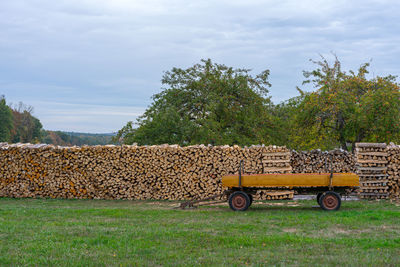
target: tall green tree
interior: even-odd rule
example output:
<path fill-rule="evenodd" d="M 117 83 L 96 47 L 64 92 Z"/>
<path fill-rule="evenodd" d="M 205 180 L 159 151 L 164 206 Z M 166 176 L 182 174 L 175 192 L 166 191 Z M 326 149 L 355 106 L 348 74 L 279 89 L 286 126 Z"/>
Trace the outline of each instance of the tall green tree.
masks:
<path fill-rule="evenodd" d="M 130 122 L 121 129 L 115 139 L 129 144 L 135 142 L 139 144 L 151 144 L 174 143 L 185 145 L 202 143 L 207 144 L 235 144 L 244 145 L 264 143 L 270 143 L 272 134 L 272 123 L 271 110 L 272 106 L 268 92 L 270 85 L 268 81 L 269 70 L 264 71 L 257 75 L 253 76 L 248 69 L 235 69 L 221 64 L 217 64 L 208 59 L 187 69 L 175 68 L 165 73 L 162 79 L 163 91 L 153 96 L 153 103 L 137 121 L 137 128 Z"/>
<path fill-rule="evenodd" d="M 292 140 L 294 136 L 301 136 L 301 128 L 296 128 L 296 120 L 295 120 L 298 110 L 299 105 L 304 101 L 304 96 L 300 95 L 289 99 L 278 104 L 274 105 L 272 114 L 273 120 L 272 128 L 274 129 L 272 135 L 272 143 L 278 145 L 284 146 L 284 145 L 288 146 L 292 148 L 297 148 Z"/>
<path fill-rule="evenodd" d="M 12 120 L 12 114 L 11 109 L 7 106 L 6 101 L 4 96 L 1 96 L 0 99 L 0 141 L 3 142 L 9 142 L 11 137 L 11 132 L 13 127 Z"/>
<path fill-rule="evenodd" d="M 378 77 L 370 79 L 367 78 L 369 63 L 362 64 L 357 72 L 351 71 L 347 73 L 342 71 L 340 62 L 336 57 L 334 64 L 330 65 L 323 57 L 321 61 L 313 61 L 319 68 L 304 74 L 307 79 L 304 83 L 313 83 L 316 89 L 315 91 L 307 94 L 301 91 L 305 99 L 300 103 L 296 117 L 297 127 L 302 128 L 308 132 L 298 139 L 300 146 L 326 147 L 339 146 L 344 149 L 348 149 L 348 143 L 354 151 L 355 142 L 365 141 L 380 142 L 386 142 L 399 140 L 400 126 L 400 88 L 394 76 Z"/>

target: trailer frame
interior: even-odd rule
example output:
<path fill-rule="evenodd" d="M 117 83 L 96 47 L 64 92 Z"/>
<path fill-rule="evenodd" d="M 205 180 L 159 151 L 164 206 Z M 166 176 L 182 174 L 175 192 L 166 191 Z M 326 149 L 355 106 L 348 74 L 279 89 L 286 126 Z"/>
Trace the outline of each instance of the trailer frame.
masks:
<path fill-rule="evenodd" d="M 253 201 L 253 195 L 260 190 L 269 190 L 280 191 L 295 190 L 296 194 L 309 195 L 316 194 L 317 202 L 322 209 L 328 211 L 332 211 L 339 210 L 341 206 L 341 194 L 347 195 L 354 189 L 358 188 L 358 186 L 333 186 L 333 180 L 334 176 L 332 164 L 331 165 L 331 170 L 329 174 L 329 182 L 328 186 L 286 186 L 278 187 L 274 186 L 270 187 L 256 186 L 247 187 L 243 185 L 243 160 L 241 160 L 239 164 L 238 173 L 238 181 L 237 186 L 228 187 L 223 193 L 215 195 L 202 199 L 192 200 L 181 203 L 180 208 L 184 209 L 197 207 L 203 205 L 209 205 L 211 203 L 206 201 L 220 199 L 212 203 L 212 204 L 228 201 L 230 208 L 235 211 L 245 211 L 250 207 Z M 225 197 L 227 198 L 225 200 L 221 199 Z"/>

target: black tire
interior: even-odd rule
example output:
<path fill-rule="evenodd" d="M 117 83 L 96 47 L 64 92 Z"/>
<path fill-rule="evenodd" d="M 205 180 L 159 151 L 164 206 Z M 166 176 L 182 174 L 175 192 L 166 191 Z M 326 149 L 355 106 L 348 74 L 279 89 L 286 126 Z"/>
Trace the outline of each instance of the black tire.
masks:
<path fill-rule="evenodd" d="M 250 204 L 250 199 L 249 195 L 242 191 L 236 191 L 229 196 L 229 198 L 228 202 L 231 209 L 235 211 L 244 211 L 248 209 L 251 203 Z"/>
<path fill-rule="evenodd" d="M 335 211 L 340 209 L 341 203 L 341 198 L 339 194 L 335 192 L 331 191 L 327 191 L 322 194 L 320 198 L 320 206 L 323 210 L 330 211 Z"/>
<path fill-rule="evenodd" d="M 321 192 L 317 194 L 316 199 L 318 204 L 321 205 L 320 202 L 321 197 L 323 193 L 321 193 Z"/>

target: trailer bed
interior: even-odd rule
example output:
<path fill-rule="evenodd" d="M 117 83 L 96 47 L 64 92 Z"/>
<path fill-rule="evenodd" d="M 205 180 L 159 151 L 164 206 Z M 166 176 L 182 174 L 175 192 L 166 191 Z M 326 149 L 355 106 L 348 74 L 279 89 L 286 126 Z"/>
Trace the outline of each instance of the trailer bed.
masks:
<path fill-rule="evenodd" d="M 277 187 L 287 187 L 291 188 L 300 187 L 326 187 L 330 186 L 337 187 L 359 187 L 359 176 L 353 173 L 323 173 L 319 174 L 313 173 L 300 173 L 298 174 L 263 174 L 241 175 L 241 186 L 239 183 L 238 175 L 230 175 L 222 177 L 222 185 L 229 188 L 242 187 L 255 187 L 259 188 L 266 187 L 270 188 Z M 332 182 L 330 178 L 332 174 Z"/>

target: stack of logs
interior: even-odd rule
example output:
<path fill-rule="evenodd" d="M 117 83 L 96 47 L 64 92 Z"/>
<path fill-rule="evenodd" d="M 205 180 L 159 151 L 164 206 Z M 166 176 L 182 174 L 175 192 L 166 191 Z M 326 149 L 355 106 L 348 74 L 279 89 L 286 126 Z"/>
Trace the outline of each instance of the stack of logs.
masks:
<path fill-rule="evenodd" d="M 165 199 L 176 200 L 208 197 L 222 192 L 221 176 L 238 173 L 239 161 L 244 160 L 244 170 L 246 174 L 258 174 L 263 172 L 263 157 L 266 152 L 272 150 L 281 151 L 279 147 L 254 146 L 242 148 L 238 146 L 207 146 L 201 145 L 182 147 L 175 145 L 147 146 L 99 146 L 63 147 L 47 145 L 15 144 L 11 145 L 3 144 L 0 148 L 0 196 L 15 197 L 85 198 L 108 199 Z M 258 193 L 255 199 L 259 198 L 266 199 L 269 195 Z"/>
<path fill-rule="evenodd" d="M 267 147 L 263 155 L 262 163 L 263 165 L 263 173 L 291 173 L 292 169 L 290 165 L 291 151 L 285 147 L 269 146 L 271 147 Z M 263 194 L 265 199 L 277 200 L 282 199 L 292 199 L 294 195 L 294 190 L 279 191 L 275 191 L 271 190 L 272 191 L 261 191 L 257 194 Z"/>
<path fill-rule="evenodd" d="M 147 146 L 99 146 L 65 147 L 48 145 L 14 144 L 0 143 L 0 197 L 38 197 L 71 198 L 122 199 L 188 199 L 208 197 L 222 192 L 221 177 L 225 175 L 237 174 L 240 161 L 244 161 L 244 174 L 277 173 L 317 173 L 338 172 L 356 172 L 356 159 L 353 154 L 340 150 L 325 152 L 318 150 L 303 152 L 289 151 L 286 147 L 268 146 L 254 146 L 242 148 L 238 146 L 207 146 L 201 145 L 182 147 L 175 145 Z M 400 147 L 393 145 L 386 148 L 381 144 L 357 144 L 358 173 L 360 174 L 362 197 L 377 198 L 396 197 L 400 197 Z M 293 197 L 293 192 L 259 191 L 254 199 L 280 199 Z"/>
<path fill-rule="evenodd" d="M 290 150 L 285 147 L 279 147 L 273 146 L 267 148 L 263 155 L 263 161 L 262 159 L 263 167 L 263 172 L 266 173 L 291 173 L 292 169 L 290 163 L 291 158 L 291 154 Z"/>
<path fill-rule="evenodd" d="M 387 147 L 388 159 L 389 163 L 388 166 L 388 170 L 387 170 L 389 181 L 388 179 L 389 195 L 391 199 L 399 199 L 400 197 L 400 146 L 399 146 L 392 143 Z"/>
<path fill-rule="evenodd" d="M 385 199 L 389 197 L 388 178 L 387 172 L 388 158 L 388 154 L 386 150 L 386 143 L 356 143 L 357 171 L 360 178 L 360 197 L 366 199 Z"/>
<path fill-rule="evenodd" d="M 312 150 L 310 151 L 304 151 L 300 152 L 292 151 L 291 163 L 290 164 L 293 169 L 292 173 L 330 173 L 332 169 L 334 173 L 348 173 L 355 172 L 355 158 L 353 154 L 349 152 L 342 150 L 323 151 L 319 150 Z"/>

